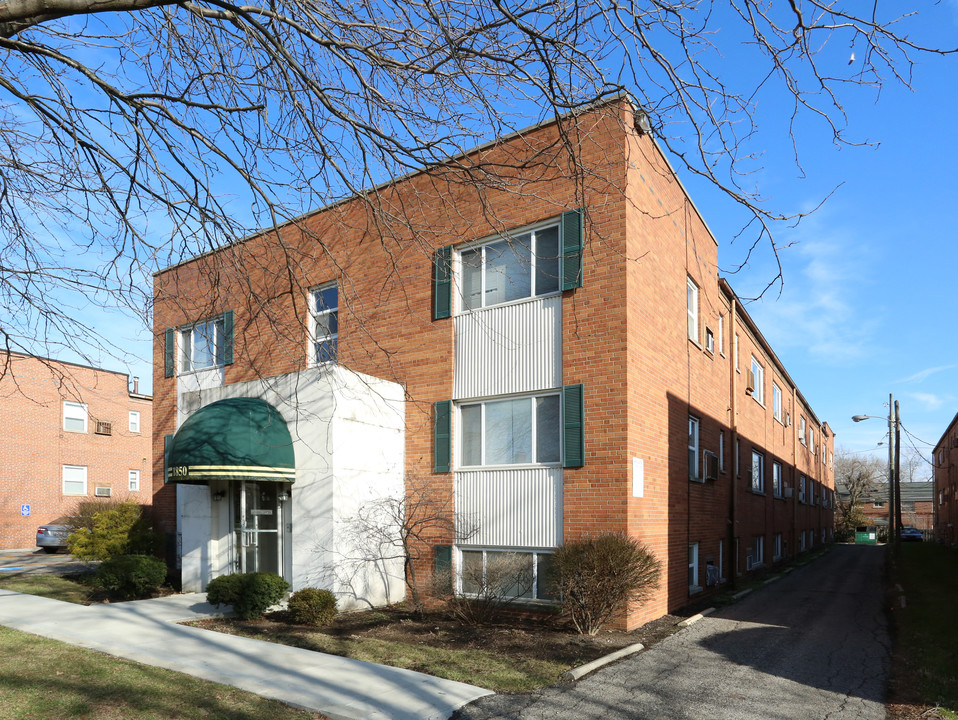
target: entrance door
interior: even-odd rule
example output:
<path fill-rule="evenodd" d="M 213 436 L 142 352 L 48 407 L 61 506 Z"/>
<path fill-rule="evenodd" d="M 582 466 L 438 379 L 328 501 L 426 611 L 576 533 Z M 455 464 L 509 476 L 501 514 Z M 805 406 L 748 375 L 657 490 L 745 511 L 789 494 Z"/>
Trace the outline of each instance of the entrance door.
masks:
<path fill-rule="evenodd" d="M 243 481 L 232 483 L 232 493 L 234 528 L 234 558 L 240 573 L 257 572 L 270 572 L 283 576 L 283 538 L 282 505 L 278 497 L 284 486 L 280 483 Z"/>

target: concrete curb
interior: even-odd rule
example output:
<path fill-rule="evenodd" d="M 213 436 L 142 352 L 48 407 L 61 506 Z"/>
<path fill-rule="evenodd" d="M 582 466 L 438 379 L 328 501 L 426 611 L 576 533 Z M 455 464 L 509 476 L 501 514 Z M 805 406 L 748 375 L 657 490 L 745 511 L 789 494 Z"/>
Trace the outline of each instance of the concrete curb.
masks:
<path fill-rule="evenodd" d="M 640 643 L 636 643 L 585 664 L 572 669 L 564 673 L 560 676 L 562 680 L 571 681 L 575 681 L 596 670 L 612 662 L 644 650 L 644 646 Z"/>
<path fill-rule="evenodd" d="M 688 627 L 714 612 L 716 608 L 710 607 L 676 624 L 683 628 Z"/>
<path fill-rule="evenodd" d="M 734 600 L 738 600 L 752 592 L 751 588 L 742 591 L 732 596 Z"/>

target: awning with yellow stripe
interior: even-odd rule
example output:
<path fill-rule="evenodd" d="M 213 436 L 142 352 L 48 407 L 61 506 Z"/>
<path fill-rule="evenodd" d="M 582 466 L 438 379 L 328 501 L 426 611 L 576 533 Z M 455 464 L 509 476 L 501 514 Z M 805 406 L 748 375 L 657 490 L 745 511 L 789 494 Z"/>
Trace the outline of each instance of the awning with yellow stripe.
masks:
<path fill-rule="evenodd" d="M 293 445 L 286 423 L 278 411 L 270 404 L 258 398 L 232 398 L 215 402 L 202 408 L 188 418 L 173 437 L 168 450 L 168 482 L 176 483 L 207 484 L 212 480 L 236 481 L 240 480 L 269 481 L 292 483 L 295 477 L 295 467 Z"/>

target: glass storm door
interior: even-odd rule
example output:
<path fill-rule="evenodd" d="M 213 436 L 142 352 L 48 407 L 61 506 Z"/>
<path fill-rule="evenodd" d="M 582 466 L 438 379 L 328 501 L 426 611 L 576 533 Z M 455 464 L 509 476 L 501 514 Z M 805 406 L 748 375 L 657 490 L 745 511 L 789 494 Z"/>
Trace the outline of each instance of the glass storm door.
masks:
<path fill-rule="evenodd" d="M 235 536 L 235 559 L 239 572 L 270 572 L 283 576 L 282 549 L 282 507 L 278 498 L 282 483 L 243 481 L 232 484 L 233 513 Z"/>

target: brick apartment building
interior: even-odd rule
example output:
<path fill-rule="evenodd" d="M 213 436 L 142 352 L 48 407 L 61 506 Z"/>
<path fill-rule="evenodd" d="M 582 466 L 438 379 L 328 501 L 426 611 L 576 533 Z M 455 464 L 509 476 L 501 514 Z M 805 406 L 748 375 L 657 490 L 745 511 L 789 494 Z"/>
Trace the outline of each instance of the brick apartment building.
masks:
<path fill-rule="evenodd" d="M 0 358 L 0 483 L 0 549 L 34 548 L 37 528 L 71 512 L 79 500 L 97 497 L 130 498 L 147 507 L 151 505 L 152 466 L 151 461 L 152 398 L 137 392 L 136 381 L 132 389 L 126 374 L 27 355 L 3 354 Z"/>
<path fill-rule="evenodd" d="M 544 579 L 551 551 L 564 541 L 612 531 L 642 539 L 663 563 L 663 580 L 654 598 L 619 622 L 630 628 L 675 609 L 735 578 L 830 540 L 834 502 L 833 433 L 816 415 L 717 268 L 717 243 L 653 139 L 636 126 L 632 105 L 619 99 L 574 117 L 540 125 L 477 149 L 441 167 L 386 183 L 363 199 L 347 200 L 155 275 L 155 511 L 186 589 L 201 589 L 211 577 L 234 570 L 272 569 L 298 586 L 321 585 L 336 591 L 343 605 L 383 601 L 402 592 L 402 563 L 362 561 L 361 542 L 348 528 L 358 509 L 379 499 L 425 489 L 432 500 L 455 507 L 459 532 L 440 534 L 417 565 L 420 578 L 449 563 L 466 593 L 461 568 L 484 568 L 502 551 L 522 553 L 528 565 L 530 602 L 550 600 Z M 494 167 L 495 181 L 481 188 L 471 180 Z M 580 169 L 569 170 L 568 148 L 574 148 Z"/>
<path fill-rule="evenodd" d="M 953 419 L 936 445 L 933 456 L 934 510 L 934 533 L 936 539 L 950 545 L 958 545 L 958 470 L 955 465 L 958 461 L 958 414 Z"/>

